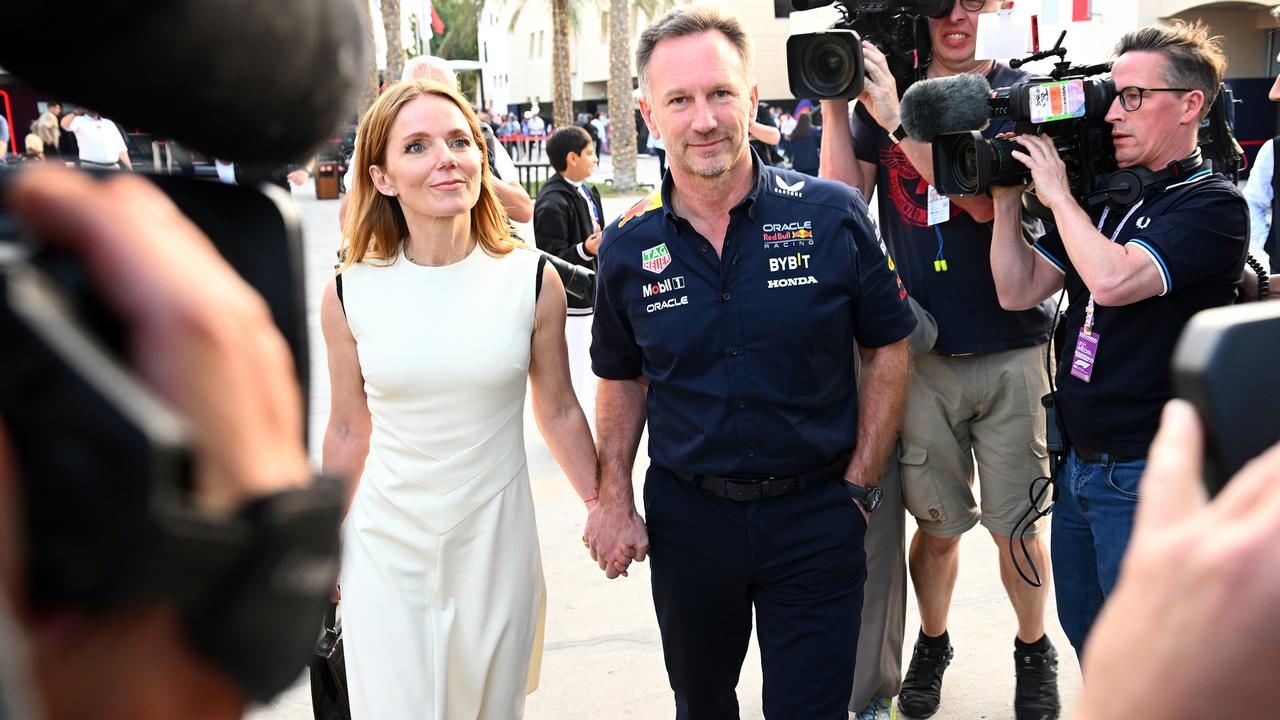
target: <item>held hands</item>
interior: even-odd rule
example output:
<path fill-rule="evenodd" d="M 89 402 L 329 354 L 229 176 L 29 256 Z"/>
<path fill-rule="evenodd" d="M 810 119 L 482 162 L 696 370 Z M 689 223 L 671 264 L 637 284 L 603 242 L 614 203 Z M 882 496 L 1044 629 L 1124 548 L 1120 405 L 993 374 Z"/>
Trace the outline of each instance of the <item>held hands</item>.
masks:
<path fill-rule="evenodd" d="M 900 125 L 899 98 L 895 80 L 889 68 L 887 60 L 881 51 L 871 43 L 864 41 L 862 45 L 866 78 L 863 91 L 858 97 L 859 102 L 863 103 L 876 122 L 888 132 L 892 132 Z"/>
<path fill-rule="evenodd" d="M 627 570 L 632 561 L 644 562 L 649 546 L 648 537 L 644 522 L 632 508 L 624 505 L 616 507 L 612 504 L 607 505 L 602 501 L 589 503 L 588 515 L 583 541 L 591 556 L 610 579 L 628 575 Z"/>

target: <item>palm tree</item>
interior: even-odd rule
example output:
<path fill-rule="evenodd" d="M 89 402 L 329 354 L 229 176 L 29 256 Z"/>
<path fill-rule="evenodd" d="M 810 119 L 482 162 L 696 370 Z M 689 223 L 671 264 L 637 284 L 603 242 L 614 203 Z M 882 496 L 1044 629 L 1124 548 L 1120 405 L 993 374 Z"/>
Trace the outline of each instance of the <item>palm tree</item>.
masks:
<path fill-rule="evenodd" d="M 553 23 L 552 41 L 553 123 L 556 128 L 568 127 L 573 124 L 573 104 L 571 81 L 571 67 L 569 53 L 569 45 L 577 22 L 571 22 L 569 0 L 551 0 Z"/>
<path fill-rule="evenodd" d="M 637 185 L 636 172 L 637 156 L 633 82 L 630 23 L 630 2 L 626 0 L 610 0 L 609 19 L 609 60 L 610 70 L 607 84 L 608 106 L 611 134 L 611 156 L 613 168 L 613 187 L 615 191 L 626 192 L 634 190 Z"/>
<path fill-rule="evenodd" d="M 405 54 L 402 41 L 401 20 L 401 5 L 400 0 L 380 0 L 381 11 L 386 41 L 386 78 L 388 83 L 396 81 L 401 77 Z"/>
<path fill-rule="evenodd" d="M 363 22 L 367 45 L 370 51 L 367 55 L 368 63 L 366 81 L 360 95 L 358 110 L 361 116 L 372 104 L 377 95 L 379 84 L 376 53 L 373 51 L 375 44 L 371 5 L 370 0 L 361 0 L 359 4 L 362 10 Z"/>
<path fill-rule="evenodd" d="M 671 4 L 671 0 L 609 0 L 608 26 L 609 44 L 608 114 L 611 128 L 611 147 L 613 170 L 613 186 L 615 190 L 624 192 L 636 189 L 637 140 L 633 75 L 633 57 L 631 45 L 631 25 L 635 11 L 644 11 L 646 18 L 653 19 L 658 12 Z"/>

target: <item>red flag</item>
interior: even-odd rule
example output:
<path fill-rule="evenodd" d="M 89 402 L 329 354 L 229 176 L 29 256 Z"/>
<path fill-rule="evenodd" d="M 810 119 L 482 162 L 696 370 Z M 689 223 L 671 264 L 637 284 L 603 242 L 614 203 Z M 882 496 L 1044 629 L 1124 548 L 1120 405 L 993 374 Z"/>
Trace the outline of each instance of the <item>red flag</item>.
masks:
<path fill-rule="evenodd" d="M 434 35 L 443 35 L 446 31 L 446 26 L 443 20 L 435 8 L 433 3 L 431 6 L 431 28 Z"/>
<path fill-rule="evenodd" d="M 1088 21 L 1091 17 L 1091 0 L 1073 0 L 1073 8 L 1072 21 L 1077 22 Z"/>

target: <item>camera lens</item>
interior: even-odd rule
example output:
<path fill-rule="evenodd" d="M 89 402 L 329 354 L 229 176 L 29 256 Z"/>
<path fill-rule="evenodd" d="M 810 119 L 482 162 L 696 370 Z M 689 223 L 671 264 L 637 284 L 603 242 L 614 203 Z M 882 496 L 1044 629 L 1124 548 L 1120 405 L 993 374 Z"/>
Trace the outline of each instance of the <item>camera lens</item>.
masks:
<path fill-rule="evenodd" d="M 854 83 L 854 71 L 858 64 L 853 56 L 849 45 L 834 38 L 824 38 L 809 47 L 802 64 L 806 82 L 821 96 L 838 96 Z"/>
<path fill-rule="evenodd" d="M 946 195 L 974 195 L 983 189 L 980 185 L 980 177 L 985 174 L 984 158 L 979 156 L 979 143 L 985 142 L 979 132 L 967 132 L 938 135 L 933 142 L 935 180 L 938 191 Z"/>

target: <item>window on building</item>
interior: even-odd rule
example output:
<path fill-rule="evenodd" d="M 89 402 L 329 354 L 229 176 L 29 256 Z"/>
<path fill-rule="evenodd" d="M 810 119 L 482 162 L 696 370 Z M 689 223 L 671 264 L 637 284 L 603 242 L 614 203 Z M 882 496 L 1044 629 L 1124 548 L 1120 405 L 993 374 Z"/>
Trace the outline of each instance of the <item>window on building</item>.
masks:
<path fill-rule="evenodd" d="M 529 47 L 528 54 L 531 58 L 535 56 L 534 51 L 535 51 L 536 33 L 530 33 L 529 38 Z"/>

